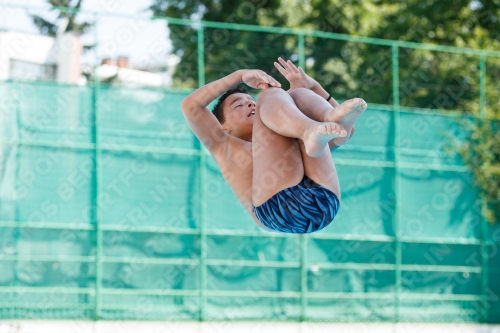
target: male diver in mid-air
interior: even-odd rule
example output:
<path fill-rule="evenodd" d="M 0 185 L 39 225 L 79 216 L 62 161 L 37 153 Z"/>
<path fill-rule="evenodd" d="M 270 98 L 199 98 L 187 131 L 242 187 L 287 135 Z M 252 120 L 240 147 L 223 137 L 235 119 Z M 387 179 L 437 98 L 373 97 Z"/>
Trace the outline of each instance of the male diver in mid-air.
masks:
<path fill-rule="evenodd" d="M 308 233 L 321 230 L 333 220 L 339 209 L 340 191 L 339 181 L 330 151 L 346 143 L 354 133 L 354 123 L 368 105 L 360 98 L 350 99 L 339 105 L 318 83 L 290 61 L 279 58 L 275 66 L 291 85 L 288 91 L 282 90 L 279 82 L 261 70 L 240 70 L 202 87 L 190 94 L 182 103 L 183 114 L 194 133 L 209 151 L 219 166 L 223 176 L 239 200 L 260 227 L 266 230 L 289 233 Z M 235 86 L 242 82 L 253 88 L 263 89 L 256 102 L 252 96 Z M 221 95 L 212 113 L 206 107 Z"/>

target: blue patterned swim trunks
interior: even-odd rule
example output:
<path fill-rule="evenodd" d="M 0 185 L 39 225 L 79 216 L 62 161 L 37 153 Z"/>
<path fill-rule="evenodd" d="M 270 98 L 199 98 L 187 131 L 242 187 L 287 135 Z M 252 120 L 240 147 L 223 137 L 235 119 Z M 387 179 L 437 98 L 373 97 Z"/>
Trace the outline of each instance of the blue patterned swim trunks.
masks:
<path fill-rule="evenodd" d="M 305 175 L 301 182 L 297 185 L 285 189 L 277 193 L 264 203 L 257 207 L 253 206 L 254 212 L 258 219 L 268 228 L 277 231 L 287 233 L 310 233 L 321 230 L 329 224 L 335 217 L 339 209 L 339 200 L 335 193 L 316 183 Z"/>

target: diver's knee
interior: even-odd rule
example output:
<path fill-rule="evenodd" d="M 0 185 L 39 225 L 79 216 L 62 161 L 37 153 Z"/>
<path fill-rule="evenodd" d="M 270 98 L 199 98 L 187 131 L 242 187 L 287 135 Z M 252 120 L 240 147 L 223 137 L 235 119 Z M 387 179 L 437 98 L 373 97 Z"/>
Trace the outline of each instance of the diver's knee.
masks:
<path fill-rule="evenodd" d="M 278 95 L 282 94 L 286 94 L 286 90 L 285 92 L 283 89 L 275 87 L 268 87 L 270 88 L 263 89 L 260 93 L 258 97 L 258 101 L 260 102 L 265 101 L 270 98 L 272 98 Z"/>
<path fill-rule="evenodd" d="M 288 92 L 288 93 L 294 100 L 298 98 L 302 95 L 307 94 L 311 91 L 310 90 L 306 88 L 297 88 Z"/>

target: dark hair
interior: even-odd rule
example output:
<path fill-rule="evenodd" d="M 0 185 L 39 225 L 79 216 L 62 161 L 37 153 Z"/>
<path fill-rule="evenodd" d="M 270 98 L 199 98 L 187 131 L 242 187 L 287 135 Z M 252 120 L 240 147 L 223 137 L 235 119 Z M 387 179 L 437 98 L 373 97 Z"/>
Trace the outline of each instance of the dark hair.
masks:
<path fill-rule="evenodd" d="M 212 112 L 214 115 L 219 121 L 222 125 L 225 121 L 225 118 L 223 112 L 223 108 L 222 106 L 226 98 L 231 95 L 237 93 L 242 93 L 249 94 L 247 90 L 243 87 L 237 86 L 235 87 L 230 89 L 220 96 L 215 106 L 214 107 Z"/>

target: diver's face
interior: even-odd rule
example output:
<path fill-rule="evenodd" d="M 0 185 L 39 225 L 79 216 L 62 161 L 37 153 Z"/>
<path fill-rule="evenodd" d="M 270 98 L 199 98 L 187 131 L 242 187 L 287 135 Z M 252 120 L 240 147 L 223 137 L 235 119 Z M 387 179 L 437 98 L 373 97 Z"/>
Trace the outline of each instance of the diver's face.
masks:
<path fill-rule="evenodd" d="M 236 93 L 227 97 L 224 102 L 223 109 L 225 120 L 223 127 L 226 132 L 237 137 L 247 136 L 252 130 L 256 107 L 256 103 L 251 95 L 243 93 Z"/>

